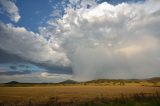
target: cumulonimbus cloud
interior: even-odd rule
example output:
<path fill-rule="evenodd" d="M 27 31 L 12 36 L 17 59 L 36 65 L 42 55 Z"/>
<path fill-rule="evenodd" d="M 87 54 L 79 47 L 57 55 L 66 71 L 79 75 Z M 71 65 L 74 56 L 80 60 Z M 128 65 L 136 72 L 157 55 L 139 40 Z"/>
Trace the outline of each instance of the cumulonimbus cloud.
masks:
<path fill-rule="evenodd" d="M 143 3 L 123 3 L 116 5 L 111 5 L 106 2 L 99 4 L 93 5 L 95 6 L 88 8 L 87 6 L 81 5 L 76 9 L 68 6 L 65 10 L 65 13 L 63 17 L 57 20 L 53 19 L 55 23 L 46 27 L 40 27 L 40 34 L 36 34 L 32 32 L 30 32 L 23 28 L 15 27 L 11 25 L 5 25 L 1 23 L 0 26 L 1 39 L 0 40 L 0 48 L 4 50 L 20 56 L 27 59 L 38 63 L 42 63 L 54 65 L 55 64 L 72 67 L 73 71 L 73 78 L 80 80 L 88 80 L 98 78 L 140 78 L 156 76 L 160 75 L 159 71 L 160 67 L 160 47 L 158 46 L 160 43 L 160 29 L 160 2 L 155 0 L 150 0 Z"/>
<path fill-rule="evenodd" d="M 52 33 L 53 36 L 51 37 L 50 42 L 56 42 L 64 51 L 71 62 L 75 78 L 80 79 L 110 78 L 139 78 L 156 76 L 160 76 L 159 70 L 160 54 L 159 56 L 160 50 L 159 46 L 160 41 L 159 36 L 160 32 L 158 28 L 160 27 L 160 13 L 159 15 L 160 7 L 160 1 L 147 1 L 143 3 L 123 3 L 116 5 L 112 5 L 105 2 L 89 8 L 82 6 L 78 9 L 68 8 L 66 9 L 66 13 L 62 19 L 57 20 L 57 29 L 51 31 L 46 29 L 48 33 Z"/>

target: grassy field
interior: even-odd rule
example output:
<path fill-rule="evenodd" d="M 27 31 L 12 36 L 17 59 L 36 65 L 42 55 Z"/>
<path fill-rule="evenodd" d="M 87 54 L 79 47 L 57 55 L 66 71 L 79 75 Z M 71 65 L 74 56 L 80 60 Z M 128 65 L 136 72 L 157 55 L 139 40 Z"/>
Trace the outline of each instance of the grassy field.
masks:
<path fill-rule="evenodd" d="M 74 106 L 78 105 L 87 106 L 139 106 L 160 106 L 160 87 L 156 86 L 151 86 L 154 84 L 146 83 L 129 83 L 124 85 L 118 84 L 111 85 L 102 83 L 98 85 L 98 84 L 89 83 L 87 84 L 69 84 L 53 85 L 47 84 L 49 85 L 42 85 L 23 87 L 17 86 L 19 87 L 4 87 L 6 86 L 0 87 L 0 106 Z"/>

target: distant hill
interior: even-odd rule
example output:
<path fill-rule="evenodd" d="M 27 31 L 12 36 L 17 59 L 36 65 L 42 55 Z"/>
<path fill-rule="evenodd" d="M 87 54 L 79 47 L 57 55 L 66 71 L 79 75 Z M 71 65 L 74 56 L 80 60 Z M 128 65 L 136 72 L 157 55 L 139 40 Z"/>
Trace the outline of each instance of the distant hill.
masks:
<path fill-rule="evenodd" d="M 67 81 L 59 82 L 59 84 L 77 84 L 79 82 L 72 80 L 65 80 Z"/>
<path fill-rule="evenodd" d="M 89 81 L 81 82 L 76 81 L 72 80 L 67 80 L 57 83 L 22 83 L 15 81 L 11 81 L 7 83 L 4 84 L 8 84 L 11 85 L 16 84 L 14 85 L 19 84 L 29 84 L 27 85 L 34 84 L 72 84 L 87 83 L 98 83 L 96 84 L 101 83 L 116 82 L 114 83 L 121 82 L 126 82 L 124 83 L 131 82 L 138 82 L 143 81 L 152 82 L 156 83 L 154 82 L 160 82 L 160 77 L 152 77 L 154 78 L 140 79 L 98 79 Z"/>
<path fill-rule="evenodd" d="M 93 80 L 85 82 L 86 83 L 99 83 L 112 82 L 132 82 L 130 81 L 135 82 L 139 80 L 135 79 L 96 79 L 98 80 Z"/>
<path fill-rule="evenodd" d="M 160 77 L 155 77 L 147 79 L 146 78 L 147 81 L 152 82 L 160 82 Z"/>
<path fill-rule="evenodd" d="M 160 77 L 152 77 L 154 78 L 140 79 L 100 79 L 83 82 L 86 83 L 99 83 L 112 82 L 137 82 L 142 81 L 155 82 L 160 82 Z"/>
<path fill-rule="evenodd" d="M 15 81 L 11 81 L 7 83 L 5 84 L 20 84 L 20 82 Z"/>

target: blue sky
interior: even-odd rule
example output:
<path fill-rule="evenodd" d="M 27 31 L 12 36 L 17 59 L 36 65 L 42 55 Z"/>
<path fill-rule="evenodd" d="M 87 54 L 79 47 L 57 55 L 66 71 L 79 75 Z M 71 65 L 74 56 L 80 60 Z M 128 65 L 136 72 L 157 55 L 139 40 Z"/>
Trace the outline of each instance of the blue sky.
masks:
<path fill-rule="evenodd" d="M 27 29 L 32 31 L 34 32 L 38 32 L 38 27 L 41 26 L 45 26 L 46 22 L 52 17 L 50 16 L 55 7 L 58 8 L 60 8 L 61 5 L 59 5 L 60 1 L 61 0 L 54 0 L 51 2 L 48 1 L 50 0 L 37 0 L 39 1 L 35 0 L 34 1 L 32 0 L 17 0 L 15 3 L 18 8 L 19 8 L 19 12 L 21 16 L 21 18 L 17 23 L 13 23 L 14 25 L 27 28 Z M 9 17 L 4 13 L 3 15 L 2 13 L 0 18 L 1 20 L 2 21 L 6 23 L 10 23 L 11 21 Z"/>
<path fill-rule="evenodd" d="M 152 22 L 148 23 L 141 17 L 147 18 L 158 17 L 159 9 L 159 4 L 154 2 L 143 0 L 87 0 L 89 1 L 81 0 L 12 0 L 0 0 L 0 69 L 0 73 L 3 77 L 1 82 L 4 82 L 15 79 L 19 80 L 22 76 L 21 75 L 31 74 L 31 76 L 26 76 L 32 80 L 23 80 L 24 81 L 29 81 L 34 80 L 35 82 L 39 80 L 48 82 L 54 80 L 55 82 L 72 77 L 69 75 L 80 76 L 76 74 L 82 74 L 81 76 L 87 77 L 92 79 L 97 78 L 103 78 L 104 73 L 113 73 L 109 71 L 108 72 L 101 71 L 97 72 L 96 70 L 92 72 L 87 70 L 95 70 L 98 66 L 103 68 L 99 70 L 105 70 L 107 68 L 111 70 L 116 70 L 114 73 L 118 72 L 117 69 L 114 64 L 123 70 L 144 70 L 150 66 L 152 67 L 156 67 L 155 72 L 147 74 L 149 76 L 157 74 L 158 65 L 150 59 L 148 59 L 147 54 L 142 55 L 140 51 L 148 51 L 152 57 L 159 57 L 156 50 L 159 50 L 159 48 L 155 50 L 145 47 L 140 46 L 154 46 L 156 49 L 157 41 L 155 39 L 159 33 L 157 27 L 160 24 Z M 124 74 L 120 70 L 120 75 L 131 78 L 135 77 L 137 73 L 130 75 L 131 72 L 125 71 Z M 137 33 L 141 35 L 148 31 L 150 35 L 146 37 L 141 36 L 137 42 Z M 49 24 L 49 20 L 59 24 L 55 27 Z M 137 59 L 130 59 L 128 56 L 135 54 L 136 52 Z M 126 52 L 121 54 L 114 54 L 110 53 L 111 49 L 115 52 Z M 145 21 L 140 27 L 140 25 L 135 22 Z M 138 32 L 136 31 L 137 26 L 142 29 Z M 151 38 L 151 44 L 145 43 Z M 108 55 L 104 54 L 105 50 L 108 50 Z M 133 29 L 125 26 L 130 24 Z M 125 64 L 127 60 L 129 66 L 124 65 L 123 61 Z M 110 20 L 110 15 L 113 15 L 113 20 Z M 101 60 L 107 63 L 102 65 Z M 137 56 L 142 56 L 140 61 Z M 131 33 L 132 33 L 129 38 L 127 35 Z M 143 45 L 140 43 L 146 40 Z M 82 73 L 78 70 L 85 70 Z M 142 10 L 145 14 L 140 14 Z M 118 17 L 114 18 L 115 13 Z M 86 60 L 88 58 L 93 61 Z M 125 58 L 121 59 L 124 55 Z M 105 48 L 101 48 L 105 45 Z M 133 36 L 133 41 L 131 40 Z"/>

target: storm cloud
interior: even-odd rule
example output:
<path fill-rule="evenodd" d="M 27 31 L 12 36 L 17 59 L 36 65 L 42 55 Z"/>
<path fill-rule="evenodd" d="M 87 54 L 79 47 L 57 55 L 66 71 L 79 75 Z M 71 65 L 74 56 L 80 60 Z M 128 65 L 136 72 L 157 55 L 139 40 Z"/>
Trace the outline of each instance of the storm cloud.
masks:
<path fill-rule="evenodd" d="M 54 42 L 60 47 L 61 47 L 68 58 L 71 62 L 71 66 L 73 69 L 73 78 L 80 80 L 88 80 L 98 78 L 140 78 L 156 76 L 160 75 L 159 71 L 160 55 L 160 50 L 159 46 L 160 41 L 159 36 L 160 32 L 158 28 L 160 27 L 160 13 L 159 15 L 160 7 L 160 2 L 155 0 L 156 1 L 147 1 L 143 3 L 123 3 L 116 5 L 112 5 L 106 2 L 89 8 L 85 6 L 75 9 L 71 8 L 67 8 L 65 14 L 62 19 L 58 19 L 56 23 L 58 27 L 55 31 L 46 28 L 47 32 L 53 35 L 50 39 L 50 42 Z"/>
<path fill-rule="evenodd" d="M 75 4 L 65 8 L 65 13 L 62 18 L 54 19 L 49 20 L 48 26 L 39 28 L 39 33 L 36 33 L 29 31 L 22 27 L 17 27 L 11 24 L 0 23 L 0 49 L 8 53 L 10 53 L 24 59 L 25 60 L 33 62 L 40 65 L 47 65 L 49 69 L 58 70 L 56 71 L 47 71 L 41 74 L 44 77 L 50 77 L 50 73 L 54 74 L 54 72 L 70 73 L 73 77 L 71 78 L 78 80 L 87 80 L 101 78 L 143 78 L 156 76 L 160 75 L 159 68 L 160 70 L 160 46 L 159 48 L 160 42 L 160 1 L 156 0 L 148 0 L 144 2 L 128 3 L 121 3 L 117 5 L 113 5 L 105 2 L 98 4 L 91 0 L 87 2 L 79 2 L 79 0 L 75 2 L 71 0 L 71 4 Z"/>

